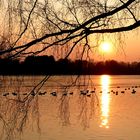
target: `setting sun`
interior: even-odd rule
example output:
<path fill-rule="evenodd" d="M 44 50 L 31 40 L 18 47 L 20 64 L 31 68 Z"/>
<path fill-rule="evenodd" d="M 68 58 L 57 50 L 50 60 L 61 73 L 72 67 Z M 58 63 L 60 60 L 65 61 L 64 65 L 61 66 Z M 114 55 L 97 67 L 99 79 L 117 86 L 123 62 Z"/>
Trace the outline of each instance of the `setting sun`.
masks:
<path fill-rule="evenodd" d="M 111 50 L 111 48 L 112 46 L 110 42 L 102 42 L 100 45 L 100 50 L 103 52 L 110 52 Z"/>

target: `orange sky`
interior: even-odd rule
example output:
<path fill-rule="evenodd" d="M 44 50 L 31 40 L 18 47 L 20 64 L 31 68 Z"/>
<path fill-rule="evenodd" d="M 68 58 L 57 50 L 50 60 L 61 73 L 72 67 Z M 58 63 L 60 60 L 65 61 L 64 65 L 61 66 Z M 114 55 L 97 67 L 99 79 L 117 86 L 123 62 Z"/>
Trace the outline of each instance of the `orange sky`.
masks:
<path fill-rule="evenodd" d="M 95 48 L 90 54 L 90 59 L 93 60 L 98 61 L 111 60 L 113 59 L 117 61 L 131 62 L 136 61 L 140 61 L 140 29 L 138 34 L 138 30 L 135 31 L 133 31 L 127 32 L 125 36 L 125 40 L 123 39 L 121 39 L 125 42 L 120 44 L 123 45 L 124 46 L 121 46 L 114 41 L 114 45 L 112 45 L 112 51 L 108 52 L 102 53 L 98 50 L 98 47 Z M 67 53 L 65 52 L 68 52 L 66 48 L 68 48 L 65 46 L 64 45 L 63 49 L 59 49 L 60 48 L 58 47 L 52 47 L 52 50 L 47 49 L 43 55 L 53 55 L 56 59 L 60 59 L 62 56 L 63 58 L 65 57 Z M 78 57 L 77 57 L 79 53 L 75 48 L 70 56 L 70 58 L 73 60 L 80 58 Z M 91 42 L 94 42 L 95 40 L 93 38 L 89 41 Z M 110 36 L 109 38 L 108 36 L 107 39 L 111 40 Z M 81 48 L 78 50 L 82 50 Z M 103 40 L 106 41 L 106 39 Z M 59 50 L 57 51 L 56 51 L 57 49 Z M 69 44 L 68 46 L 69 49 Z M 112 34 L 111 36 L 113 36 Z M 92 43 L 91 44 L 92 46 Z M 60 57 L 57 57 L 58 56 Z"/>
<path fill-rule="evenodd" d="M 128 39 L 126 41 L 125 52 L 126 50 L 126 60 L 129 61 L 140 61 L 140 30 L 139 33 L 135 33 L 134 36 L 132 33 L 132 36 L 130 32 L 128 35 L 129 36 Z"/>
<path fill-rule="evenodd" d="M 126 33 L 125 39 L 123 45 L 123 47 L 122 47 L 118 45 L 117 44 L 115 48 L 113 45 L 113 50 L 110 52 L 102 54 L 98 53 L 96 55 L 94 58 L 96 60 L 101 60 L 114 59 L 118 61 L 132 62 L 133 61 L 140 61 L 140 30 L 138 31 L 133 31 L 133 32 L 131 31 Z"/>

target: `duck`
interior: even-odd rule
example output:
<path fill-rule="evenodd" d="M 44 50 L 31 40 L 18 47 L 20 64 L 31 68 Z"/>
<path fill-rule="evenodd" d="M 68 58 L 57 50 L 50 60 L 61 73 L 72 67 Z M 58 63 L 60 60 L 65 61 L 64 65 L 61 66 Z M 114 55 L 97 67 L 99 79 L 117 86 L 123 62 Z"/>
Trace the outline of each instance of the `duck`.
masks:
<path fill-rule="evenodd" d="M 9 95 L 9 93 L 4 93 L 3 96 L 5 96 Z"/>
<path fill-rule="evenodd" d="M 57 94 L 58 93 L 54 92 L 49 93 L 53 96 L 57 96 Z"/>
<path fill-rule="evenodd" d="M 45 92 L 39 92 L 38 95 L 45 95 L 46 94 L 46 90 Z"/>
<path fill-rule="evenodd" d="M 73 92 L 68 93 L 71 95 L 73 95 Z"/>
<path fill-rule="evenodd" d="M 88 94 L 87 97 L 91 97 L 91 94 Z"/>
<path fill-rule="evenodd" d="M 86 90 L 83 90 L 81 91 L 80 92 L 81 95 L 85 95 L 90 91 Z"/>
<path fill-rule="evenodd" d="M 13 96 L 17 96 L 17 93 L 13 92 L 12 94 Z"/>
<path fill-rule="evenodd" d="M 131 93 L 134 94 L 137 92 L 133 89 Z"/>
<path fill-rule="evenodd" d="M 111 92 L 114 92 L 112 89 Z"/>
<path fill-rule="evenodd" d="M 93 90 L 89 93 L 95 93 L 95 90 Z"/>
<path fill-rule="evenodd" d="M 63 93 L 63 96 L 67 96 L 67 93 Z"/>

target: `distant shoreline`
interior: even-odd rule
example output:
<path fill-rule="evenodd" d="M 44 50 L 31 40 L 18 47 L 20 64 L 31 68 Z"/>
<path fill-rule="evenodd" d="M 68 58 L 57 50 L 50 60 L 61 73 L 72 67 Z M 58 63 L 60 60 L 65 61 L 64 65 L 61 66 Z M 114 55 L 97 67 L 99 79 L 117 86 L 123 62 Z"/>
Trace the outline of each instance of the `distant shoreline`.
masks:
<path fill-rule="evenodd" d="M 113 60 L 101 61 L 97 62 L 84 60 L 75 60 L 73 61 L 69 59 L 60 59 L 56 61 L 53 56 L 29 56 L 22 62 L 21 62 L 18 60 L 4 59 L 0 59 L 0 75 L 46 75 L 101 75 L 105 74 L 112 75 L 140 75 L 140 62 L 127 62 L 129 63 L 124 62 L 120 62 Z"/>

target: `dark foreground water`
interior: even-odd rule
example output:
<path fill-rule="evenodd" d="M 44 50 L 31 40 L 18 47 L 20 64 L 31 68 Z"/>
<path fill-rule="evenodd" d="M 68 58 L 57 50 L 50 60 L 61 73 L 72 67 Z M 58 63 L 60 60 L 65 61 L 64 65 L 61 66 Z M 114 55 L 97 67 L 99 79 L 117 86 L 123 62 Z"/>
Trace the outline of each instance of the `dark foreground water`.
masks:
<path fill-rule="evenodd" d="M 79 77 L 73 76 L 55 76 L 49 77 L 41 82 L 43 78 L 42 76 L 38 76 L 34 77 L 30 76 L 29 77 L 15 76 L 10 77 L 6 76 L 0 76 L 0 139 L 23 140 L 139 140 L 140 138 L 140 76 L 114 76 L 102 75 L 100 76 L 83 76 Z"/>

